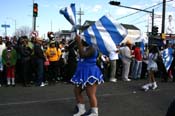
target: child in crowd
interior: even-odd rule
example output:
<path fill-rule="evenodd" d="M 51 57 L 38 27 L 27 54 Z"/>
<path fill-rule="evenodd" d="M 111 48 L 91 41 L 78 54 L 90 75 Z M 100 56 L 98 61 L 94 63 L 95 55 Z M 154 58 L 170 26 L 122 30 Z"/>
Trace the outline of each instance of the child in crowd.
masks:
<path fill-rule="evenodd" d="M 2 62 L 3 64 L 6 68 L 7 85 L 8 86 L 13 85 L 11 86 L 15 86 L 15 67 L 17 59 L 17 54 L 15 49 L 13 49 L 12 44 L 10 41 L 7 41 L 6 45 L 6 49 L 3 50 L 2 57 Z"/>

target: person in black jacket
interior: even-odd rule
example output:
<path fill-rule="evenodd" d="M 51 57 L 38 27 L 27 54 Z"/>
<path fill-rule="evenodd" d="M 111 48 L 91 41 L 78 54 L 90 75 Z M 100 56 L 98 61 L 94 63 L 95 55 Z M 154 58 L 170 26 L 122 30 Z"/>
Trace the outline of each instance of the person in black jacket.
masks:
<path fill-rule="evenodd" d="M 70 82 L 70 80 L 72 77 L 76 69 L 77 63 L 77 53 L 76 46 L 75 48 L 76 42 L 74 40 L 70 40 L 68 43 L 69 45 L 67 49 L 68 49 L 68 58 L 66 68 L 66 74 L 67 74 L 65 78 L 66 83 L 67 82 Z"/>
<path fill-rule="evenodd" d="M 23 83 L 25 87 L 26 87 L 30 86 L 31 76 L 31 57 L 33 50 L 29 47 L 28 40 L 28 39 L 25 35 L 23 38 L 22 36 L 22 44 L 19 48 L 19 52 L 21 57 L 21 74 Z"/>
<path fill-rule="evenodd" d="M 45 86 L 44 81 L 44 64 L 45 58 L 44 53 L 41 47 L 42 47 L 42 39 L 40 38 L 38 38 L 37 37 L 36 42 L 34 46 L 34 60 L 35 64 L 36 68 L 35 66 L 36 70 L 35 69 L 36 73 L 36 80 L 37 78 L 36 82 L 37 80 L 36 85 L 39 86 Z"/>

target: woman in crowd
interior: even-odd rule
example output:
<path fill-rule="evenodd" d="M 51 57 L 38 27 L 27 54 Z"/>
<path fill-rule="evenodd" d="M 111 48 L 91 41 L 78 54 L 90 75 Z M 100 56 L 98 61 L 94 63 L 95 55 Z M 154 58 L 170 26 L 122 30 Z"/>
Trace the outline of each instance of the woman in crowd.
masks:
<path fill-rule="evenodd" d="M 57 80 L 58 72 L 58 68 L 60 67 L 59 65 L 59 61 L 61 57 L 61 49 L 56 47 L 56 41 L 52 40 L 51 39 L 49 47 L 47 49 L 45 55 L 46 53 L 46 56 L 48 59 L 50 63 L 49 68 L 49 75 L 50 77 L 48 78 L 49 84 L 55 84 Z"/>

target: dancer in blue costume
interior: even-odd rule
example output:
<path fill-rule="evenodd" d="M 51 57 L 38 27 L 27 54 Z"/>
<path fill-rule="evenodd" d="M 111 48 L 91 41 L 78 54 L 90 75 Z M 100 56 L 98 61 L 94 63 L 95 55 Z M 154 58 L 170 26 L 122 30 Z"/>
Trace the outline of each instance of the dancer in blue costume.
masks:
<path fill-rule="evenodd" d="M 71 82 L 75 84 L 74 93 L 75 93 L 76 101 L 77 102 L 75 114 L 72 116 L 98 116 L 98 112 L 97 99 L 96 95 L 97 85 L 102 83 L 104 82 L 102 73 L 98 66 L 96 64 L 96 60 L 98 56 L 98 51 L 96 46 L 95 45 L 91 45 L 89 46 L 82 40 L 81 40 L 80 36 L 77 35 L 75 38 L 76 41 L 78 46 L 79 52 L 79 56 L 80 56 L 77 67 L 76 71 L 71 80 Z M 87 113 L 85 109 L 84 99 L 82 93 L 84 89 L 89 99 L 90 107 L 91 107 L 89 111 Z"/>

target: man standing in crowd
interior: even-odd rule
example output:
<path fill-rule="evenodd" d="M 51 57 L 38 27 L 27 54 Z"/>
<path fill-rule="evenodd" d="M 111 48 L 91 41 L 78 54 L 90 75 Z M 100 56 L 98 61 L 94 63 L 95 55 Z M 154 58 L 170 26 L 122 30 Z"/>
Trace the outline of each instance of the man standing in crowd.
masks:
<path fill-rule="evenodd" d="M 133 52 L 134 58 L 132 68 L 132 74 L 131 74 L 133 79 L 140 79 L 142 66 L 142 55 L 140 47 L 140 45 L 137 41 L 135 44 L 135 47 Z"/>
<path fill-rule="evenodd" d="M 44 81 L 44 77 L 43 79 L 44 75 L 44 64 L 45 58 L 44 53 L 41 47 L 42 47 L 42 39 L 40 38 L 36 38 L 36 43 L 34 45 L 34 63 L 36 67 L 35 66 L 36 75 L 36 79 L 37 83 L 36 81 L 37 86 L 42 86 L 40 87 L 45 86 Z"/>
<path fill-rule="evenodd" d="M 29 47 L 28 42 L 28 38 L 25 36 L 21 38 L 23 39 L 22 42 L 22 47 L 21 45 L 19 49 L 21 58 L 21 63 L 22 75 L 21 75 L 23 79 L 23 83 L 25 87 L 26 87 L 30 86 L 31 76 L 32 76 L 31 71 L 31 57 L 33 50 Z"/>
<path fill-rule="evenodd" d="M 113 51 L 109 54 L 110 64 L 110 77 L 109 81 L 112 82 L 117 82 L 116 76 L 117 70 L 118 66 L 117 68 L 119 56 L 118 55 L 118 48 L 117 51 Z"/>
<path fill-rule="evenodd" d="M 67 76 L 66 74 L 65 80 L 66 82 L 70 82 L 70 80 L 72 77 L 76 69 L 77 63 L 77 55 L 78 55 L 76 47 L 76 42 L 74 40 L 70 40 L 68 43 L 69 45 L 67 49 L 68 49 L 68 58 L 66 68 L 66 72 Z"/>
<path fill-rule="evenodd" d="M 130 81 L 132 80 L 128 78 L 130 69 L 130 65 L 132 60 L 132 55 L 131 51 L 132 53 L 131 49 L 132 45 L 130 41 L 128 41 L 130 40 L 126 41 L 125 47 L 124 45 L 120 50 L 122 63 L 122 68 L 123 66 L 122 71 L 122 77 L 123 81 Z"/>

